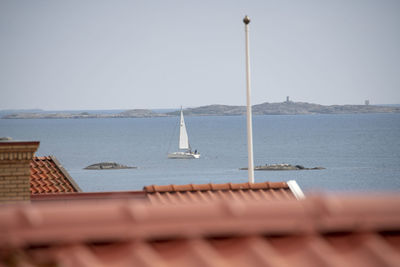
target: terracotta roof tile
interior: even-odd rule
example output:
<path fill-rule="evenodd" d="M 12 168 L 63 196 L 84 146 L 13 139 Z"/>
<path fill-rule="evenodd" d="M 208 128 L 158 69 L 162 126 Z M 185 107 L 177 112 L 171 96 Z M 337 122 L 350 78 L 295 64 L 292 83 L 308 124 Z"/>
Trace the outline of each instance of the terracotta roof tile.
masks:
<path fill-rule="evenodd" d="M 154 204 L 161 204 L 175 203 L 173 204 L 185 203 L 208 202 L 221 200 L 256 201 L 299 198 L 288 184 L 293 183 L 297 185 L 294 181 L 275 183 L 271 183 L 267 182 L 250 185 L 248 183 L 236 184 L 229 183 L 225 184 L 200 184 L 178 185 L 159 186 L 155 185 L 145 187 L 143 191 L 109 192 L 73 193 L 73 187 L 68 183 L 63 184 L 57 181 L 52 181 L 48 179 L 31 179 L 32 189 L 36 193 L 31 196 L 32 201 L 70 201 L 100 199 L 122 199 L 130 198 L 147 200 Z"/>
<path fill-rule="evenodd" d="M 260 189 L 264 190 L 271 189 L 289 189 L 287 183 L 283 182 L 263 182 L 261 183 L 240 183 L 232 184 L 234 183 L 216 184 L 211 183 L 207 184 L 198 184 L 176 185 L 160 185 L 162 186 L 155 185 L 145 186 L 144 190 L 149 193 L 158 192 L 177 192 L 186 191 L 205 191 L 228 190 L 251 190 Z"/>
<path fill-rule="evenodd" d="M 173 205 L 153 205 L 144 201 L 118 200 L 105 200 L 101 202 L 78 201 L 65 204 L 61 202 L 19 205 L 4 205 L 0 210 L 0 265 L 13 262 L 13 265 L 42 266 L 205 266 L 363 266 L 399 266 L 400 258 L 400 196 L 324 196 L 312 196 L 300 201 L 288 200 L 256 201 L 219 201 L 212 203 L 196 203 Z M 230 191 L 215 190 L 206 192 L 224 194 Z"/>
<path fill-rule="evenodd" d="M 55 157 L 51 156 L 47 156 L 45 157 L 33 157 L 30 164 L 30 186 L 31 194 L 44 194 L 61 193 L 80 192 L 80 189 L 66 171 L 60 164 Z"/>
<path fill-rule="evenodd" d="M 296 195 L 291 190 L 286 182 L 264 182 L 260 183 L 236 183 L 215 184 L 211 183 L 207 184 L 168 185 L 155 185 L 145 186 L 144 190 L 147 194 L 148 199 L 153 203 L 175 203 L 206 202 L 224 199 L 225 200 L 256 200 L 279 199 L 295 199 Z"/>

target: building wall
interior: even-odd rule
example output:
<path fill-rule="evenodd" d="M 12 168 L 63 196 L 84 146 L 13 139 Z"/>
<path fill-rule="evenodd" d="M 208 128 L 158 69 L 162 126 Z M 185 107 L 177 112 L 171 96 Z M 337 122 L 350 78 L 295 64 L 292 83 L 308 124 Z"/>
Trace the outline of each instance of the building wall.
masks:
<path fill-rule="evenodd" d="M 24 201 L 30 201 L 30 162 L 39 145 L 39 142 L 29 142 L 9 141 L 3 142 L 0 142 L 0 203 L 4 203 Z"/>

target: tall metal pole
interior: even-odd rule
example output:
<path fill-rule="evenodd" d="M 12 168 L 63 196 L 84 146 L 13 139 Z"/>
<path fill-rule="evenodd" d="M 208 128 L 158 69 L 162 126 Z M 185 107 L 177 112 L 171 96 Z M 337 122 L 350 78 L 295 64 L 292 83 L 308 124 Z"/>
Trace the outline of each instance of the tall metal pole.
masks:
<path fill-rule="evenodd" d="M 246 82 L 247 88 L 246 92 L 247 98 L 247 132 L 248 154 L 248 177 L 249 183 L 254 183 L 254 172 L 253 151 L 252 128 L 252 110 L 251 103 L 250 68 L 250 64 L 249 41 L 249 26 L 250 20 L 247 15 L 243 20 L 245 27 L 246 50 L 246 78 L 247 84 Z"/>

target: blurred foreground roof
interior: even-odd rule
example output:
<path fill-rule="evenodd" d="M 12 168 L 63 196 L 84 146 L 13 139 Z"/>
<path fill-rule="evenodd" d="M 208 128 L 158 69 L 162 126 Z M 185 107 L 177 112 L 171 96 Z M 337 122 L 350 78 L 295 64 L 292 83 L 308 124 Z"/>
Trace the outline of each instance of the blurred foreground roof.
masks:
<path fill-rule="evenodd" d="M 400 196 L 365 196 L 312 196 L 302 200 L 238 201 L 219 201 L 200 203 L 155 205 L 145 201 L 123 199 L 88 201 L 74 201 L 67 204 L 61 202 L 38 202 L 31 204 L 21 204 L 5 205 L 0 209 L 0 265 L 25 266 L 225 266 L 400 266 Z"/>

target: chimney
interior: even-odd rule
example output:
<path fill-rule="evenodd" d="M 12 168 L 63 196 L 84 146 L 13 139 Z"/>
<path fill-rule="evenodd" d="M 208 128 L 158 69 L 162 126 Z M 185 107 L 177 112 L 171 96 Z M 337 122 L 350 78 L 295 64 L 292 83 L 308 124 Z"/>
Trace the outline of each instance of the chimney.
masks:
<path fill-rule="evenodd" d="M 1 140 L 0 143 L 0 204 L 6 203 L 23 201 L 28 202 L 30 201 L 30 163 L 34 154 L 38 148 L 40 142 L 36 141 L 19 141 Z"/>

